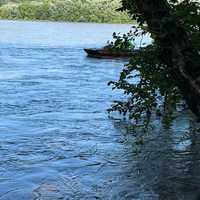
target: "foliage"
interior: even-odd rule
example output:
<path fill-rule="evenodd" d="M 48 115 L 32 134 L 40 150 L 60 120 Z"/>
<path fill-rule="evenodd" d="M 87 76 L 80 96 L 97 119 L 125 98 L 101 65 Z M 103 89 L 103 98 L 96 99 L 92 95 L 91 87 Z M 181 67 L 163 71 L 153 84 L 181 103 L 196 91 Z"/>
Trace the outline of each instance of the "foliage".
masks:
<path fill-rule="evenodd" d="M 111 108 L 108 110 L 109 112 L 116 111 L 128 117 L 137 123 L 139 121 L 147 122 L 153 113 L 165 117 L 162 119 L 173 120 L 173 115 L 177 110 L 177 106 L 180 101 L 183 101 L 175 79 L 171 77 L 172 73 L 170 68 L 164 64 L 160 53 L 161 49 L 158 44 L 154 43 L 146 47 L 140 48 L 127 65 L 125 65 L 121 73 L 118 81 L 112 81 L 108 83 L 111 84 L 113 89 L 117 89 L 122 90 L 127 97 L 124 101 L 114 101 Z M 186 0 L 182 1 L 171 0 L 170 4 L 173 10 L 185 29 L 190 35 L 194 45 L 199 51 L 200 47 L 200 6 L 198 2 Z M 144 34 L 149 31 L 145 21 L 137 11 L 136 7 L 127 0 L 123 0 L 123 9 L 128 10 L 129 14 L 132 14 L 132 17 L 137 20 L 140 28 L 136 28 L 135 36 L 138 36 L 138 33 Z M 154 38 L 153 34 L 150 35 Z"/>
<path fill-rule="evenodd" d="M 106 48 L 112 51 L 133 51 L 134 47 L 134 35 L 132 31 L 131 29 L 127 34 L 123 34 L 122 37 L 119 32 L 118 34 L 114 32 L 113 35 L 113 41 L 107 43 L 109 44 L 107 45 Z"/>
<path fill-rule="evenodd" d="M 121 73 L 118 81 L 114 82 L 113 81 L 109 82 L 109 86 L 111 84 L 113 89 L 118 89 L 123 90 L 124 94 L 128 97 L 125 101 L 115 101 L 109 111 L 117 111 L 121 114 L 126 115 L 128 112 L 129 119 L 134 119 L 137 123 L 142 117 L 146 118 L 150 117 L 153 110 L 159 115 L 164 114 L 172 114 L 173 109 L 176 108 L 176 104 L 180 101 L 181 97 L 178 89 L 166 66 L 160 61 L 159 56 L 159 48 L 155 45 L 150 45 L 141 49 L 130 61 L 127 65 L 125 65 Z"/>
<path fill-rule="evenodd" d="M 192 35 L 192 38 L 194 42 L 193 44 L 198 48 L 200 47 L 199 35 L 200 27 L 200 4 L 199 0 L 168 0 L 168 2 L 177 19 L 182 25 L 188 33 Z M 139 26 L 144 28 L 144 26 L 147 31 L 149 26 L 145 26 L 146 24 L 145 20 L 144 19 L 140 13 L 138 12 L 136 7 L 134 3 L 135 0 L 129 1 L 131 0 L 122 0 L 122 7 L 118 10 L 123 11 L 127 11 L 131 17 L 133 19 L 138 21 Z M 155 35 L 151 34 L 152 38 L 153 37 Z M 171 28 L 170 26 L 166 28 Z"/>
<path fill-rule="evenodd" d="M 190 0 L 188 1 L 185 0 L 180 3 L 173 6 L 174 11 L 182 24 L 187 31 L 191 36 L 192 41 L 194 46 L 198 49 L 200 49 L 200 10 L 200 2 L 198 1 L 192 1 Z"/>
<path fill-rule="evenodd" d="M 10 3 L 5 4 L 0 7 L 0 18 L 5 19 L 14 19 L 37 20 L 46 20 L 59 21 L 82 22 L 101 22 L 108 23 L 106 22 L 121 23 L 125 23 L 130 22 L 130 18 L 126 12 L 118 12 L 115 10 L 121 6 L 119 0 L 95 0 L 91 1 L 87 0 L 52 0 L 30 1 L 22 0 L 17 3 Z"/>

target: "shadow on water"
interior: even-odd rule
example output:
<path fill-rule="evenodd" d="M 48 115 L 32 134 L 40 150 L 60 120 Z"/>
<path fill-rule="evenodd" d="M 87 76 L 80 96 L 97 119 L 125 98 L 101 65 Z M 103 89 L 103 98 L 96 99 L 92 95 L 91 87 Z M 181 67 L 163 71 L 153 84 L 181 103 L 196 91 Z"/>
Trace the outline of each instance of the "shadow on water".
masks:
<path fill-rule="evenodd" d="M 170 129 L 163 128 L 161 124 L 157 125 L 143 137 L 144 143 L 140 145 L 135 145 L 137 138 L 141 137 L 132 130 L 127 122 L 113 121 L 113 126 L 127 136 L 129 143 L 132 143 L 133 151 L 138 153 L 132 155 L 136 161 L 136 165 L 132 167 L 132 172 L 135 172 L 137 181 L 136 181 L 139 185 L 140 190 L 144 194 L 138 194 L 136 199 L 149 199 L 156 200 L 154 199 L 165 200 L 200 200 L 200 134 L 198 131 L 194 131 L 195 126 L 193 122 L 188 120 L 188 118 L 183 116 L 177 118 Z M 132 135 L 132 138 L 129 136 Z"/>

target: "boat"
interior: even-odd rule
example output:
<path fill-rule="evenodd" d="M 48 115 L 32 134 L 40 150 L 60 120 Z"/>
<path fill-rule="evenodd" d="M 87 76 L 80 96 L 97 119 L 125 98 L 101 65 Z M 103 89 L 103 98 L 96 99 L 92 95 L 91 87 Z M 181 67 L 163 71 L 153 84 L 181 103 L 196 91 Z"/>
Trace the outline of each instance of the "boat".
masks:
<path fill-rule="evenodd" d="M 89 57 L 100 58 L 129 58 L 134 55 L 134 51 L 115 51 L 104 48 L 100 49 L 90 48 L 84 48 L 84 50 L 87 54 Z"/>

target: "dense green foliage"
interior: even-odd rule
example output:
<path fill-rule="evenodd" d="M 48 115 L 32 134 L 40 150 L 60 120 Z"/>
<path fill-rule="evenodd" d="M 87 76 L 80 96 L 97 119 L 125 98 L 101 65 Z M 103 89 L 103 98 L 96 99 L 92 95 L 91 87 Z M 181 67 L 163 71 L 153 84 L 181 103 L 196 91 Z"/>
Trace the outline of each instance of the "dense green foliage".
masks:
<path fill-rule="evenodd" d="M 179 104 L 182 99 L 181 93 L 177 86 L 177 82 L 172 75 L 171 69 L 163 63 L 161 52 L 161 47 L 155 43 L 144 48 L 140 48 L 139 52 L 130 60 L 129 64 L 125 65 L 121 73 L 118 81 L 111 81 L 110 84 L 114 87 L 112 88 L 122 90 L 127 97 L 125 100 L 119 101 L 115 101 L 109 111 L 116 111 L 127 116 L 135 122 L 147 122 L 153 113 L 165 117 L 162 119 L 173 119 L 173 115 L 177 109 Z M 200 7 L 199 3 L 194 1 L 178 1 L 174 0 L 170 2 L 171 7 L 192 40 L 193 44 L 199 51 L 200 49 L 200 12 L 199 14 Z M 148 27 L 140 14 L 137 14 L 137 10 L 131 5 L 129 5 L 129 0 L 124 0 L 123 3 L 124 8 L 129 10 L 130 14 L 134 13 L 133 18 L 138 21 L 139 26 L 135 32 L 135 36 L 148 32 Z M 154 38 L 153 34 L 150 35 Z"/>
<path fill-rule="evenodd" d="M 126 23 L 131 21 L 126 12 L 118 12 L 115 10 L 121 6 L 119 0 L 91 0 L 93 1 L 87 0 L 50 0 L 32 1 L 28 1 L 24 0 L 12 2 L 4 0 L 0 3 L 3 4 L 0 8 L 0 18 L 5 19 L 14 19 L 37 20 L 46 20 L 59 21 L 82 22 L 101 22 Z"/>
<path fill-rule="evenodd" d="M 126 34 L 121 35 L 119 32 L 118 34 L 114 32 L 113 35 L 113 41 L 109 41 L 107 46 L 105 48 L 109 50 L 110 51 L 121 51 L 119 52 L 125 51 L 125 52 L 129 51 L 133 51 L 134 47 L 134 37 L 131 30 Z"/>

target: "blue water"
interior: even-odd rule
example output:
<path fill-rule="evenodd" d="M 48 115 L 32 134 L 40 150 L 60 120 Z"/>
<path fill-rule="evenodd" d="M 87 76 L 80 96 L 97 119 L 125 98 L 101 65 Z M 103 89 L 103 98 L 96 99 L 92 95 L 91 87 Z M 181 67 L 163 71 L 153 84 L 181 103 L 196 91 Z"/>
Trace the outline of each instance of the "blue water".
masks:
<path fill-rule="evenodd" d="M 108 81 L 117 79 L 125 60 L 103 60 L 88 58 L 82 49 L 86 47 L 101 47 L 111 38 L 112 32 L 127 32 L 131 25 L 94 24 L 38 22 L 0 21 L 0 154 L 0 200 L 77 200 L 81 199 L 86 200 L 100 199 L 105 200 L 136 200 L 197 199 L 199 192 L 199 143 L 193 143 L 191 136 L 186 133 L 187 123 L 183 117 L 169 134 L 160 128 L 153 138 L 149 139 L 141 149 L 135 145 L 134 134 L 129 132 L 125 123 L 109 119 L 106 110 L 114 99 L 119 98 L 120 93 L 113 92 L 107 85 Z M 166 134 L 161 137 L 162 131 Z"/>

